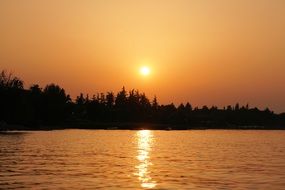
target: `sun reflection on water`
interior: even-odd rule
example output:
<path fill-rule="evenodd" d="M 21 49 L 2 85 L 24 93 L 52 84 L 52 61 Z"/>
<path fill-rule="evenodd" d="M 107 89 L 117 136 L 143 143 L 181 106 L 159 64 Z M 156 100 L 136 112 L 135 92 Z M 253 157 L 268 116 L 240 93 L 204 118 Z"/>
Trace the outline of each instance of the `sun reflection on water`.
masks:
<path fill-rule="evenodd" d="M 138 148 L 138 152 L 137 159 L 139 162 L 139 163 L 136 167 L 137 171 L 138 172 L 134 174 L 139 177 L 138 178 L 141 184 L 141 187 L 150 189 L 155 187 L 156 186 L 156 182 L 151 178 L 150 173 L 149 166 L 153 165 L 152 164 L 150 160 L 151 144 L 152 146 L 153 136 L 152 131 L 146 130 L 141 130 L 137 132 L 136 137 L 137 135 Z"/>

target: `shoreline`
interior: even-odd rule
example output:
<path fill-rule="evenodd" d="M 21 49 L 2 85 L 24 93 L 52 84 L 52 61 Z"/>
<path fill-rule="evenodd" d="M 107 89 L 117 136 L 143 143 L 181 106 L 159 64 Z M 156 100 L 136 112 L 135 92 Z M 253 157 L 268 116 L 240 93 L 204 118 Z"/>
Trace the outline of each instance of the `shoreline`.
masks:
<path fill-rule="evenodd" d="M 285 130 L 285 126 L 279 125 L 281 126 L 273 125 L 275 126 L 255 125 L 248 125 L 244 126 L 232 125 L 225 126 L 219 125 L 221 126 L 215 125 L 211 126 L 203 125 L 190 125 L 168 124 L 144 123 L 139 123 L 137 122 L 133 123 L 115 122 L 109 123 L 105 123 L 88 122 L 84 123 L 69 123 L 42 125 L 29 126 L 21 125 L 6 124 L 0 126 L 0 132 L 11 131 L 41 131 L 60 130 L 75 129 L 98 130 Z"/>

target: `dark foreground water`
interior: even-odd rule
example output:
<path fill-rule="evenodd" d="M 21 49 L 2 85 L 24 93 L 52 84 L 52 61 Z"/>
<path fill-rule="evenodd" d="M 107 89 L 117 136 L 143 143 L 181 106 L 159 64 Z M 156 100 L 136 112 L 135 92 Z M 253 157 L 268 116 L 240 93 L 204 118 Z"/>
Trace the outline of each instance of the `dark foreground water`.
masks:
<path fill-rule="evenodd" d="M 63 130 L 61 131 L 46 131 L 19 133 L 0 134 L 0 189 L 101 189 L 141 189 L 145 188 L 152 189 L 285 189 L 285 131 L 233 131 L 213 130 L 191 131 L 118 131 L 96 130 Z"/>

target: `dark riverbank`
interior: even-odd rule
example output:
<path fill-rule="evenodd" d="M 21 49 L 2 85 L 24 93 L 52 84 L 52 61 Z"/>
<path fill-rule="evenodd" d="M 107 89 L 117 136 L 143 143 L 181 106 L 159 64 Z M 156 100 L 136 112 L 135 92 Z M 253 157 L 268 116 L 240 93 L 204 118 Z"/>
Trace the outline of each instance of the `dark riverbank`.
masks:
<path fill-rule="evenodd" d="M 50 130 L 73 129 L 83 129 L 106 130 L 140 130 L 144 129 L 151 130 L 207 130 L 211 129 L 232 130 L 285 130 L 285 126 L 260 126 L 250 125 L 246 126 L 230 125 L 222 125 L 218 126 L 212 125 L 182 125 L 166 124 L 144 123 L 126 123 L 116 122 L 104 123 L 88 122 L 83 123 L 66 123 L 54 125 L 39 125 L 35 126 L 15 125 L 3 124 L 0 127 L 0 131 L 27 130 L 33 130 L 37 131 L 46 130 Z"/>
<path fill-rule="evenodd" d="M 66 93 L 64 89 L 55 84 L 49 84 L 42 88 L 38 85 L 33 85 L 28 89 L 24 89 L 24 82 L 18 78 L 6 73 L 3 70 L 0 74 L 0 130 L 41 130 L 64 129 L 150 129 L 170 130 L 205 129 L 284 129 L 285 123 L 285 113 L 278 114 L 267 108 L 262 110 L 256 107 L 250 107 L 249 104 L 245 105 L 236 104 L 222 107 L 212 106 L 192 107 L 191 103 L 181 104 L 178 106 L 172 103 L 161 105 L 155 96 L 151 101 L 145 94 L 133 89 L 128 92 L 124 87 L 117 93 L 109 92 L 105 94 L 101 93 L 90 96 L 81 94 L 74 100 Z"/>

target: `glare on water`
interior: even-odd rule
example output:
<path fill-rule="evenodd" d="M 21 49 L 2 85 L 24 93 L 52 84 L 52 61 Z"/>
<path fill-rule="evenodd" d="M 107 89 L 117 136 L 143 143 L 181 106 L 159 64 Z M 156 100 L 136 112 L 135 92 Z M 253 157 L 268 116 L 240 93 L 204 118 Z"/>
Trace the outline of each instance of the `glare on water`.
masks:
<path fill-rule="evenodd" d="M 152 165 L 150 157 L 151 149 L 153 138 L 153 136 L 152 131 L 146 130 L 141 130 L 136 133 L 138 144 L 138 154 L 137 158 L 139 162 L 139 166 L 138 164 L 136 167 L 138 171 L 134 174 L 137 176 L 141 183 L 141 186 L 144 188 L 153 188 L 156 186 L 156 182 L 151 178 L 151 172 L 149 171 L 149 167 Z"/>

